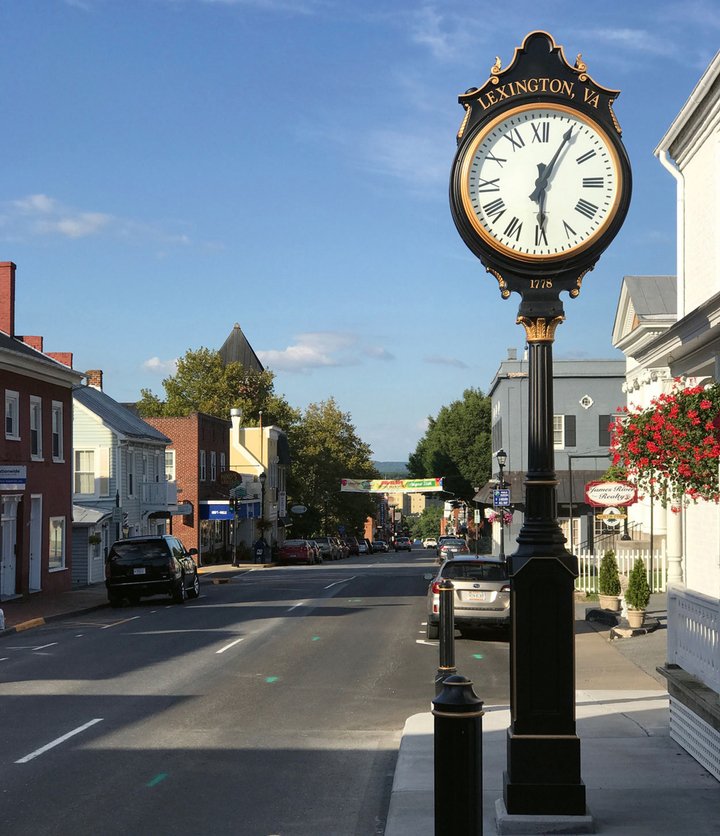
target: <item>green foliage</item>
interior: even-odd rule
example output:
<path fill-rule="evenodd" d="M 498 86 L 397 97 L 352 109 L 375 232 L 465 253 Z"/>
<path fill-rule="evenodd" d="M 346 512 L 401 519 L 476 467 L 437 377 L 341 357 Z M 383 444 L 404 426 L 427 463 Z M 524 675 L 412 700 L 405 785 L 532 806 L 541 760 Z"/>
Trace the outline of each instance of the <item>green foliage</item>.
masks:
<path fill-rule="evenodd" d="M 464 391 L 463 398 L 441 408 L 436 418 L 430 417 L 427 431 L 409 458 L 408 470 L 411 477 L 418 478 L 434 476 L 444 477 L 444 488 L 469 502 L 474 495 L 474 486 L 483 485 L 491 475 L 491 401 L 479 389 L 469 388 Z"/>
<path fill-rule="evenodd" d="M 637 559 L 634 564 L 628 578 L 628 586 L 624 596 L 629 609 L 638 610 L 645 610 L 649 602 L 650 596 L 650 589 L 647 581 L 646 568 L 643 559 Z"/>
<path fill-rule="evenodd" d="M 408 517 L 412 538 L 422 539 L 432 536 L 438 537 L 440 533 L 440 522 L 443 512 L 442 506 L 438 505 L 432 505 L 425 508 L 421 514 Z"/>
<path fill-rule="evenodd" d="M 616 596 L 620 595 L 621 589 L 618 566 L 615 557 L 615 551 L 609 550 L 605 552 L 600 564 L 598 580 L 598 590 L 601 595 Z"/>
<path fill-rule="evenodd" d="M 232 408 L 241 408 L 245 427 L 259 424 L 259 414 L 262 409 L 264 425 L 274 424 L 286 431 L 299 420 L 299 412 L 291 407 L 284 398 L 276 395 L 274 391 L 274 374 L 267 369 L 261 372 L 245 368 L 240 362 L 224 365 L 219 352 L 202 347 L 197 350 L 188 350 L 184 356 L 178 360 L 176 372 L 163 380 L 162 384 L 165 390 L 165 401 L 147 389 L 141 389 L 141 398 L 137 405 L 141 417 L 169 417 L 186 416 L 194 412 L 201 412 L 228 419 Z"/>
<path fill-rule="evenodd" d="M 309 405 L 289 434 L 292 462 L 288 491 L 291 498 L 289 504 L 301 504 L 307 507 L 307 512 L 293 522 L 292 536 L 308 536 L 312 534 L 337 534 L 339 525 L 344 525 L 348 535 L 362 536 L 366 518 L 375 513 L 377 504 L 375 499 L 368 495 L 340 492 L 340 484 L 343 477 L 371 479 L 378 476 L 372 461 L 372 449 L 359 438 L 348 413 L 342 412 L 331 397 L 328 401 Z"/>

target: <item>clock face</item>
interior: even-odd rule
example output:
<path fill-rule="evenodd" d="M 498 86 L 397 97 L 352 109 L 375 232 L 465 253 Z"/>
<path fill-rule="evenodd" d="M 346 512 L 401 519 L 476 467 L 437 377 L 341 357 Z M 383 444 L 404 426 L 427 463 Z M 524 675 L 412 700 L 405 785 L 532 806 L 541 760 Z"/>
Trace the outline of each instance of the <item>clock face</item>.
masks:
<path fill-rule="evenodd" d="M 460 168 L 460 192 L 465 215 L 477 233 L 494 249 L 512 258 L 528 262 L 548 262 L 567 258 L 587 248 L 602 235 L 617 213 L 622 189 L 622 174 L 617 152 L 604 130 L 583 114 L 561 105 L 524 105 L 502 114 L 481 129 L 468 145 Z"/>

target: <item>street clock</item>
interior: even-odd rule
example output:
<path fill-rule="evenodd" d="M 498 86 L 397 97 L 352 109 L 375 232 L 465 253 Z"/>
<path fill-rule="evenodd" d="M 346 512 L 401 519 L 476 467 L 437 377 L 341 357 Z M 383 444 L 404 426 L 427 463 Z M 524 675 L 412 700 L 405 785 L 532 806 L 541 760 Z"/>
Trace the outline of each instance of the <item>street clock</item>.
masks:
<path fill-rule="evenodd" d="M 611 104 L 620 92 L 602 87 L 592 80 L 580 56 L 572 67 L 550 34 L 537 31 L 528 35 L 505 71 L 497 60 L 483 88 L 473 88 L 458 98 L 466 113 L 458 135 L 458 149 L 452 168 L 450 191 L 451 214 L 462 239 L 498 281 L 503 298 L 515 291 L 523 297 L 522 314 L 560 315 L 562 308 L 558 294 L 564 290 L 577 297 L 583 279 L 621 227 L 628 210 L 631 191 L 631 170 Z"/>

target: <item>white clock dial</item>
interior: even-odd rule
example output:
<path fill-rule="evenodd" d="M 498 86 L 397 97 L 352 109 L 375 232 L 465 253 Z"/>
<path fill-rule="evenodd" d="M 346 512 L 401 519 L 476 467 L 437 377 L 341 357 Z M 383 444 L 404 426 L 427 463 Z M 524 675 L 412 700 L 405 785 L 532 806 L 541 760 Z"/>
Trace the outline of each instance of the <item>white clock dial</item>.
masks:
<path fill-rule="evenodd" d="M 613 145 L 602 128 L 584 115 L 563 105 L 524 105 L 503 114 L 485 126 L 471 142 L 462 162 L 460 187 L 465 213 L 480 236 L 495 248 L 514 258 L 529 261 L 549 261 L 566 258 L 586 248 L 602 234 L 617 212 L 622 186 L 619 160 Z"/>

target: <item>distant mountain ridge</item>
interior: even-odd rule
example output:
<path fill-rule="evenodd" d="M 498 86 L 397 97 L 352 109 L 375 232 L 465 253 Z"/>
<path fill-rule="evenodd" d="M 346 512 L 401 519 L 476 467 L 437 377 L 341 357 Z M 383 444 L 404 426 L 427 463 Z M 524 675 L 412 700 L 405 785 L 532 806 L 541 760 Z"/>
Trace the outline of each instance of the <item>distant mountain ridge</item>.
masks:
<path fill-rule="evenodd" d="M 377 469 L 383 478 L 407 478 L 408 476 L 407 462 L 381 461 L 373 461 L 373 464 Z"/>

